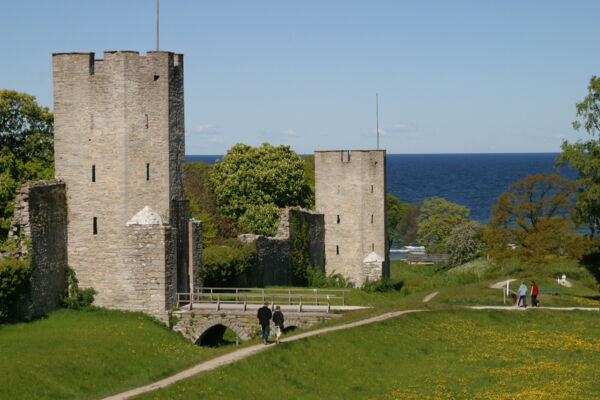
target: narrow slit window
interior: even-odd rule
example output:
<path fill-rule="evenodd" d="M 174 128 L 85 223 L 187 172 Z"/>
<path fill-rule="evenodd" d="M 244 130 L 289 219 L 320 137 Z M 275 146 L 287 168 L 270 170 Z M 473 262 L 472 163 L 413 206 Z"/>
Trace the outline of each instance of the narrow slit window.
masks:
<path fill-rule="evenodd" d="M 374 222 L 374 216 L 375 215 L 371 214 L 371 224 L 375 223 Z"/>
<path fill-rule="evenodd" d="M 145 114 L 145 128 L 148 129 L 149 127 L 149 119 L 148 114 Z"/>
<path fill-rule="evenodd" d="M 336 245 L 336 255 L 339 255 L 339 245 Z"/>
<path fill-rule="evenodd" d="M 374 251 L 374 243 L 372 243 L 372 251 Z"/>
<path fill-rule="evenodd" d="M 160 76 L 158 75 L 154 75 L 153 78 L 154 81 L 157 81 L 158 80 Z"/>
<path fill-rule="evenodd" d="M 92 182 L 96 182 L 96 169 L 95 165 L 92 165 L 92 176 L 91 178 Z"/>
<path fill-rule="evenodd" d="M 374 191 L 374 185 L 371 185 L 371 193 L 375 192 Z"/>
<path fill-rule="evenodd" d="M 337 215 L 337 224 L 340 224 L 340 215 Z"/>
<path fill-rule="evenodd" d="M 97 235 L 98 234 L 97 217 L 93 217 L 93 235 Z"/>
<path fill-rule="evenodd" d="M 148 163 L 146 163 L 146 180 L 149 181 L 150 175 L 150 164 Z"/>

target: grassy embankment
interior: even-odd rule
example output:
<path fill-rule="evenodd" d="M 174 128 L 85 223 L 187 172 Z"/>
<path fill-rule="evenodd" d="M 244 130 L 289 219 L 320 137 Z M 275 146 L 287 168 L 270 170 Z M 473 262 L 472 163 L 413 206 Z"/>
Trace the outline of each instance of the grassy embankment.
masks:
<path fill-rule="evenodd" d="M 409 314 L 383 322 L 280 345 L 272 349 L 229 366 L 205 373 L 160 390 L 138 397 L 142 399 L 283 399 L 416 399 L 420 400 L 437 399 L 520 399 L 587 400 L 600 399 L 600 316 L 594 311 L 559 311 L 536 310 L 528 312 L 451 310 Z"/>
<path fill-rule="evenodd" d="M 0 376 L 4 376 L 0 389 L 0 398 L 97 398 L 154 381 L 201 361 L 237 349 L 236 345 L 216 349 L 199 348 L 141 314 L 102 310 L 90 312 L 77 312 L 64 310 L 34 322 L 0 326 Z M 373 308 L 344 314 L 342 318 L 326 324 L 339 324 L 393 310 L 415 308 L 424 308 L 432 310 L 447 310 L 458 305 L 502 304 L 501 290 L 487 288 L 489 284 L 510 276 L 518 278 L 531 277 L 542 282 L 542 286 L 557 286 L 551 279 L 557 273 L 565 272 L 574 284 L 574 288 L 563 288 L 560 296 L 541 296 L 542 305 L 575 305 L 600 306 L 599 293 L 583 285 L 591 286 L 588 275 L 575 265 L 555 265 L 540 271 L 520 271 L 518 267 L 499 269 L 480 260 L 451 271 L 441 272 L 434 267 L 420 266 L 408 266 L 402 263 L 393 263 L 392 280 L 404 282 L 400 291 L 367 293 L 354 289 L 349 296 L 349 304 L 373 305 Z M 372 342 L 379 342 L 379 334 L 375 333 L 370 339 L 351 338 L 365 327 L 348 334 L 354 347 L 368 349 Z M 423 351 L 433 354 L 445 339 L 433 337 L 420 345 Z M 564 323 L 565 336 L 578 320 L 577 314 L 564 314 L 558 322 Z M 537 311 L 531 317 L 543 316 L 541 324 L 555 325 L 554 315 Z M 349 359 L 343 347 L 337 350 L 333 348 L 331 358 L 335 360 Z M 386 342 L 390 347 L 414 348 L 413 342 Z M 441 293 L 425 305 L 421 300 L 424 295 L 435 290 Z M 506 316 L 503 323 L 509 325 L 525 317 L 513 314 Z M 450 315 L 461 315 L 452 310 L 448 313 L 435 313 L 437 321 L 442 321 Z M 420 317 L 406 317 L 412 324 L 431 324 Z M 404 316 L 393 322 L 399 324 L 398 331 L 404 332 Z M 488 332 L 487 318 L 475 322 Z M 320 363 L 318 356 L 310 367 L 318 370 Z M 507 336 L 517 335 L 513 327 L 506 332 Z M 289 346 L 301 349 L 303 341 Z M 318 342 L 322 339 L 311 339 L 305 343 Z M 307 361 L 314 357 L 298 357 Z M 325 379 L 320 385 L 329 385 Z M 367 364 L 366 376 L 370 374 Z"/>
<path fill-rule="evenodd" d="M 74 399 L 97 398 L 162 378 L 200 361 L 222 353 L 223 349 L 206 349 L 194 345 L 143 314 L 104 310 L 78 311 L 64 310 L 53 313 L 47 318 L 27 323 L 0 325 L 0 398 L 5 399 Z"/>

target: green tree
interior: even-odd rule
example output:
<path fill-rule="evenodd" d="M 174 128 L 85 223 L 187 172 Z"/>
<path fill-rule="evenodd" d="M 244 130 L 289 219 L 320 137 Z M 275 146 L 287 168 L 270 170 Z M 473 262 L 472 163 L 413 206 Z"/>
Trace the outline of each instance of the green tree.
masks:
<path fill-rule="evenodd" d="M 418 242 L 431 247 L 427 250 L 438 252 L 445 251 L 445 242 L 450 235 L 453 228 L 458 225 L 467 222 L 470 211 L 468 208 L 448 201 L 440 197 L 434 197 L 423 202 L 417 219 L 418 225 L 417 238 Z"/>
<path fill-rule="evenodd" d="M 12 90 L 0 90 L 0 241 L 6 238 L 13 212 L 13 203 L 17 188 L 27 180 L 51 179 L 54 175 L 53 162 L 53 116 L 47 107 L 42 107 L 37 104 L 33 96 Z"/>
<path fill-rule="evenodd" d="M 579 187 L 576 205 L 576 220 L 589 226 L 590 237 L 594 237 L 600 230 L 600 77 L 592 76 L 588 88 L 588 94 L 581 102 L 576 105 L 578 119 L 573 122 L 573 127 L 577 130 L 583 129 L 592 137 L 586 141 L 582 140 L 572 143 L 565 140 L 561 146 L 562 151 L 557 161 L 557 166 L 568 165 L 578 171 L 578 177 L 576 181 Z"/>
<path fill-rule="evenodd" d="M 496 260 L 518 256 L 532 263 L 541 263 L 553 257 L 565 255 L 579 260 L 588 249 L 590 241 L 576 232 L 571 218 L 578 185 L 571 180 L 552 174 L 543 173 L 529 176 L 510 185 L 510 191 L 500 195 L 497 203 L 492 210 L 488 227 L 483 235 L 490 250 L 490 255 Z"/>
<path fill-rule="evenodd" d="M 454 227 L 446 241 L 446 247 L 450 255 L 449 263 L 453 266 L 458 266 L 474 259 L 480 255 L 485 246 L 482 239 L 483 227 L 475 221 L 469 221 Z"/>
<path fill-rule="evenodd" d="M 387 192 L 386 197 L 387 202 L 386 206 L 387 210 L 387 238 L 389 247 L 391 248 L 392 244 L 400 242 L 402 238 L 402 226 L 401 224 L 405 216 L 410 205 L 407 203 L 400 202 L 398 198 Z"/>
<path fill-rule="evenodd" d="M 228 150 L 227 154 L 219 161 L 214 164 L 209 174 L 209 185 L 215 196 L 217 205 L 223 214 L 247 226 L 255 231 L 274 233 L 279 214 L 272 211 L 276 208 L 291 206 L 310 207 L 313 201 L 313 195 L 306 181 L 304 162 L 289 146 L 271 146 L 268 142 L 259 147 L 254 147 L 243 144 L 237 144 Z"/>
<path fill-rule="evenodd" d="M 222 242 L 228 238 L 234 237 L 243 232 L 238 228 L 236 223 L 222 214 L 216 204 L 216 200 L 214 194 L 208 184 L 208 177 L 211 169 L 211 165 L 200 161 L 195 162 L 187 162 L 185 165 L 185 172 L 186 196 L 189 202 L 191 215 L 196 219 L 202 221 L 202 226 L 203 246 L 205 247 L 218 242 Z"/>

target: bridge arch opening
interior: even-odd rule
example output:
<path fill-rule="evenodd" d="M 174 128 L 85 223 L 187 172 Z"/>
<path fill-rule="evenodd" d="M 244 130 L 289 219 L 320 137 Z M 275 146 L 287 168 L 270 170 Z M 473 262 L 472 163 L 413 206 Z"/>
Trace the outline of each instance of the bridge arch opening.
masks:
<path fill-rule="evenodd" d="M 283 330 L 283 334 L 290 333 L 297 329 L 298 327 L 294 325 L 289 325 L 291 326 L 285 326 Z"/>
<path fill-rule="evenodd" d="M 220 324 L 217 324 L 210 327 L 203 332 L 200 336 L 196 342 L 196 344 L 206 347 L 218 347 L 230 345 L 239 343 L 241 340 L 237 334 L 231 329 L 224 325 Z"/>

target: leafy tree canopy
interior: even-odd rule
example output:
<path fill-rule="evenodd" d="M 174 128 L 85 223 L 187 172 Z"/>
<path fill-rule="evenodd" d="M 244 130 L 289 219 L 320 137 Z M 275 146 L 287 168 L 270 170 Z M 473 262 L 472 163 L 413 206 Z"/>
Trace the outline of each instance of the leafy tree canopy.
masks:
<path fill-rule="evenodd" d="M 225 215 L 251 228 L 256 232 L 273 234 L 277 225 L 278 216 L 271 212 L 276 208 L 291 206 L 310 207 L 314 202 L 314 196 L 307 182 L 305 175 L 305 167 L 303 159 L 287 146 L 271 146 L 268 142 L 259 147 L 254 147 L 243 144 L 237 144 L 228 150 L 222 160 L 215 163 L 212 168 L 209 175 L 209 185 L 215 196 L 217 205 Z"/>
<path fill-rule="evenodd" d="M 557 166 L 568 165 L 578 171 L 579 176 L 576 181 L 579 186 L 579 191 L 576 204 L 577 221 L 586 224 L 590 231 L 590 237 L 594 237 L 600 231 L 600 77 L 592 76 L 588 89 L 588 95 L 576 107 L 577 120 L 573 122 L 573 127 L 577 130 L 583 129 L 592 137 L 588 140 L 571 143 L 565 140 L 561 146 L 562 152 L 557 161 Z"/>
<path fill-rule="evenodd" d="M 13 203 L 17 188 L 27 180 L 51 179 L 54 175 L 53 160 L 53 116 L 47 107 L 42 107 L 37 104 L 33 96 L 12 90 L 0 90 L 0 241 L 6 238 L 13 212 Z"/>
<path fill-rule="evenodd" d="M 581 258 L 590 243 L 574 231 L 574 225 L 571 219 L 574 203 L 577 192 L 577 183 L 554 174 L 543 173 L 529 176 L 510 185 L 510 191 L 500 195 L 492 211 L 488 227 L 484 235 L 492 257 L 498 259 L 520 256 L 533 263 L 542 262 L 550 258 L 565 254 L 575 258 Z"/>
<path fill-rule="evenodd" d="M 417 220 L 418 224 L 417 239 L 420 243 L 430 246 L 434 246 L 437 251 L 445 251 L 444 246 L 445 242 L 450 235 L 454 227 L 460 224 L 467 222 L 470 214 L 470 210 L 463 206 L 448 201 L 440 197 L 434 197 L 422 202 Z"/>
<path fill-rule="evenodd" d="M 398 243 L 402 241 L 402 236 L 403 232 L 402 227 L 402 222 L 410 205 L 407 203 L 400 202 L 400 200 L 390 193 L 386 194 L 387 205 L 386 203 L 387 211 L 387 237 L 389 246 L 391 247 L 393 243 Z"/>
<path fill-rule="evenodd" d="M 446 246 L 450 256 L 449 263 L 453 266 L 458 266 L 474 259 L 480 255 L 484 248 L 484 244 L 482 240 L 483 227 L 475 221 L 469 221 L 456 226 L 452 229 L 451 233 L 446 242 Z"/>

